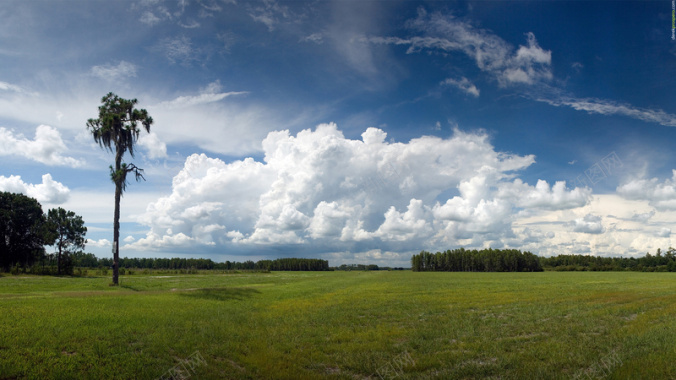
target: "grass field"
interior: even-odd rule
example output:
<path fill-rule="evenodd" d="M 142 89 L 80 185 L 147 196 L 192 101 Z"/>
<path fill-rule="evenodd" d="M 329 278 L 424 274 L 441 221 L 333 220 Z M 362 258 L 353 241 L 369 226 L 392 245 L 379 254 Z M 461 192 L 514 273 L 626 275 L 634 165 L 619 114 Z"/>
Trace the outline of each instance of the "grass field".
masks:
<path fill-rule="evenodd" d="M 143 275 L 121 276 L 121 287 L 109 287 L 110 277 L 48 277 L 3 275 L 0 279 L 0 379 L 28 378 L 155 379 L 161 378 L 224 379 L 416 379 L 423 378 L 446 379 L 480 378 L 509 379 L 598 378 L 637 379 L 670 378 L 676 376 L 676 273 L 598 272 L 482 273 L 381 272 L 289 272 L 163 276 Z"/>

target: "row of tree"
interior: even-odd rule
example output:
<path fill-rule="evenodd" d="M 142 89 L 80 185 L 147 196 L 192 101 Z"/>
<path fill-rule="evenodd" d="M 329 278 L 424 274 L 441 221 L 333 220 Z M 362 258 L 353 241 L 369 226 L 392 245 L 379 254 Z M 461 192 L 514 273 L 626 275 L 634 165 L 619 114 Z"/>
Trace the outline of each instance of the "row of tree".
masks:
<path fill-rule="evenodd" d="M 384 270 L 388 271 L 393 270 L 403 270 L 406 268 L 400 267 L 381 267 L 375 264 L 343 264 L 337 267 L 332 267 L 333 270 L 344 271 L 373 271 Z"/>
<path fill-rule="evenodd" d="M 676 272 L 676 249 L 671 247 L 664 253 L 658 248 L 655 255 L 648 253 L 644 256 L 639 258 L 586 256 L 582 255 L 561 255 L 549 257 L 541 257 L 540 262 L 543 267 L 548 270 L 565 271 L 623 271 L 627 270 L 634 271 L 663 271 Z"/>
<path fill-rule="evenodd" d="M 676 249 L 671 247 L 665 252 L 658 248 L 655 255 L 648 253 L 642 257 L 607 257 L 580 255 L 560 255 L 549 257 L 541 257 L 528 252 L 511 249 L 501 250 L 497 249 L 467 250 L 463 248 L 434 253 L 423 251 L 411 258 L 412 271 L 455 271 L 478 272 L 521 272 L 528 271 L 533 272 L 546 270 L 563 271 L 613 271 L 676 272 Z"/>
<path fill-rule="evenodd" d="M 327 260 L 298 258 L 282 258 L 274 260 L 262 260 L 255 262 L 248 260 L 244 262 L 236 262 L 226 261 L 221 263 L 215 262 L 210 259 L 194 258 L 123 258 L 119 259 L 119 268 L 158 269 L 168 269 L 172 270 L 185 269 L 193 269 L 206 270 L 210 269 L 225 270 L 258 270 L 281 271 L 325 271 L 330 269 Z M 108 268 L 114 266 L 114 260 L 110 258 L 98 258 L 94 255 L 90 253 L 76 252 L 72 257 L 75 266 L 85 268 Z"/>
<path fill-rule="evenodd" d="M 411 257 L 411 267 L 413 271 L 451 271 L 474 272 L 533 272 L 544 271 L 537 256 L 529 252 L 523 252 L 513 249 L 507 249 L 503 250 L 497 249 L 468 250 L 461 248 L 432 254 L 426 251 L 422 251 L 418 254 Z"/>
<path fill-rule="evenodd" d="M 274 271 L 329 271 L 329 264 L 327 260 L 317 259 L 293 258 L 280 258 L 273 260 L 262 260 L 257 262 L 256 264 L 260 269 Z"/>
<path fill-rule="evenodd" d="M 87 230 L 81 217 L 72 212 L 62 208 L 52 209 L 45 215 L 40 204 L 36 199 L 20 194 L 5 192 L 0 192 L 0 270 L 9 271 L 12 266 L 27 267 L 46 260 L 45 245 L 54 246 L 56 250 L 57 262 L 57 273 L 72 274 L 72 261 L 69 253 L 84 248 L 86 241 L 85 237 Z"/>

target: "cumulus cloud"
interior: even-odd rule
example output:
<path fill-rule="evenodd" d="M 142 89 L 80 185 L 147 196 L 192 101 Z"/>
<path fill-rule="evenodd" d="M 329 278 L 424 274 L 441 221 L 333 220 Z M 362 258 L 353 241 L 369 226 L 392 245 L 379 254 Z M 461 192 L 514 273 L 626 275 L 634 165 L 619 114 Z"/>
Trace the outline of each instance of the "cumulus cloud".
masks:
<path fill-rule="evenodd" d="M 448 78 L 441 82 L 441 86 L 450 86 L 455 87 L 477 98 L 480 94 L 480 91 L 478 89 L 468 78 L 463 77 L 459 80 L 454 79 Z"/>
<path fill-rule="evenodd" d="M 81 161 L 74 158 L 62 155 L 68 151 L 68 149 L 63 141 L 59 132 L 56 128 L 44 125 L 39 125 L 36 130 L 34 140 L 26 139 L 22 134 L 16 134 L 11 131 L 4 128 L 0 127 L 0 155 L 13 155 L 20 156 L 48 165 L 78 167 L 82 165 Z"/>
<path fill-rule="evenodd" d="M 592 199 L 592 191 L 588 188 L 576 188 L 570 191 L 566 190 L 566 181 L 557 181 L 551 188 L 547 182 L 539 179 L 536 186 L 532 187 L 524 183 L 520 179 L 516 179 L 513 183 L 500 187 L 504 197 L 511 196 L 519 207 L 528 208 L 540 208 L 550 210 L 570 209 L 586 205 Z"/>
<path fill-rule="evenodd" d="M 377 128 L 366 129 L 360 141 L 346 138 L 335 124 L 321 124 L 314 130 L 304 130 L 293 136 L 287 131 L 270 132 L 263 142 L 264 160 L 259 162 L 249 158 L 228 163 L 202 154 L 188 157 L 183 168 L 173 181 L 171 194 L 150 204 L 138 222 L 151 227 L 147 236 L 132 243 L 132 247 L 147 249 L 175 249 L 196 245 L 236 248 L 287 245 L 310 246 L 320 252 L 340 252 L 344 249 L 362 251 L 376 249 L 417 249 L 425 245 L 494 242 L 499 245 L 516 236 L 512 228 L 515 213 L 524 208 L 536 210 L 562 210 L 583 206 L 589 199 L 589 189 L 566 190 L 563 182 L 551 187 L 542 180 L 535 187 L 514 179 L 515 172 L 534 164 L 534 157 L 496 152 L 485 134 L 456 131 L 451 138 L 424 136 L 405 143 L 387 142 L 387 133 Z M 458 189 L 459 196 L 439 201 L 439 195 L 453 189 Z"/>
<path fill-rule="evenodd" d="M 649 180 L 643 179 L 638 179 L 630 181 L 622 185 L 617 188 L 617 193 L 626 199 L 635 200 L 644 200 L 649 201 L 649 204 L 659 211 L 672 210 L 676 210 L 676 170 L 672 170 L 672 179 L 666 179 L 662 182 L 655 178 Z"/>
<path fill-rule="evenodd" d="M 8 177 L 0 176 L 0 191 L 19 193 L 32 197 L 42 203 L 57 204 L 61 204 L 67 201 L 70 195 L 70 190 L 61 183 L 53 180 L 51 174 L 42 175 L 42 184 L 30 184 L 23 181 L 20 176 L 10 176 Z"/>

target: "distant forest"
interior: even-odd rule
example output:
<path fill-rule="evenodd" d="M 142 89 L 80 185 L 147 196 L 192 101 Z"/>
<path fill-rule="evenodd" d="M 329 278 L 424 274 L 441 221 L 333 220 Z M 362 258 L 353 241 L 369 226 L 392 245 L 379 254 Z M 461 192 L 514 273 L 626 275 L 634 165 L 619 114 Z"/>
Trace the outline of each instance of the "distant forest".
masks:
<path fill-rule="evenodd" d="M 195 269 L 202 270 L 206 269 L 227 270 L 256 270 L 279 271 L 326 271 L 330 269 L 327 260 L 317 259 L 293 258 L 281 258 L 273 260 L 262 260 L 255 262 L 250 260 L 243 262 L 226 261 L 222 263 L 212 261 L 211 259 L 177 258 L 129 258 L 125 257 L 119 259 L 119 264 L 120 268 L 151 269 L 169 269 L 173 270 L 188 269 Z M 112 258 L 98 258 L 94 255 L 90 253 L 77 252 L 73 254 L 73 262 L 75 267 L 90 268 L 108 268 L 112 266 L 113 262 Z"/>
<path fill-rule="evenodd" d="M 533 272 L 546 270 L 561 271 L 632 271 L 655 272 L 676 272 L 676 249 L 670 247 L 664 254 L 659 248 L 654 256 L 647 252 L 645 256 L 639 258 L 586 256 L 587 255 L 561 255 L 549 257 L 541 257 L 527 251 L 523 252 L 513 249 L 497 249 L 467 250 L 463 248 L 433 253 L 423 251 L 411 257 L 411 266 L 413 271 L 452 271 L 475 272 Z"/>
<path fill-rule="evenodd" d="M 411 267 L 413 271 L 451 271 L 474 272 L 535 272 L 544 271 L 537 256 L 529 252 L 523 252 L 513 249 L 501 250 L 497 249 L 467 250 L 461 247 L 460 249 L 450 250 L 433 254 L 426 251 L 422 251 L 418 254 L 411 257 Z"/>

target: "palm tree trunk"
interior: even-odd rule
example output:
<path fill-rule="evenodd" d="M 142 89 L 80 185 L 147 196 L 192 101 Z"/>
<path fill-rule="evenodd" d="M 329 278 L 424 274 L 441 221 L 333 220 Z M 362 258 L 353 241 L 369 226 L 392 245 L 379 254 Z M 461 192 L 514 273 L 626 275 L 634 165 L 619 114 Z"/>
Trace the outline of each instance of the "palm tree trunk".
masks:
<path fill-rule="evenodd" d="M 119 178 L 115 182 L 115 198 L 114 221 L 113 251 L 113 285 L 119 285 L 119 230 L 120 226 L 119 222 L 120 216 L 120 204 L 122 188 L 122 183 L 120 183 Z M 121 166 L 122 152 L 118 147 L 118 151 L 116 155 L 116 162 L 115 173 L 119 173 Z"/>

